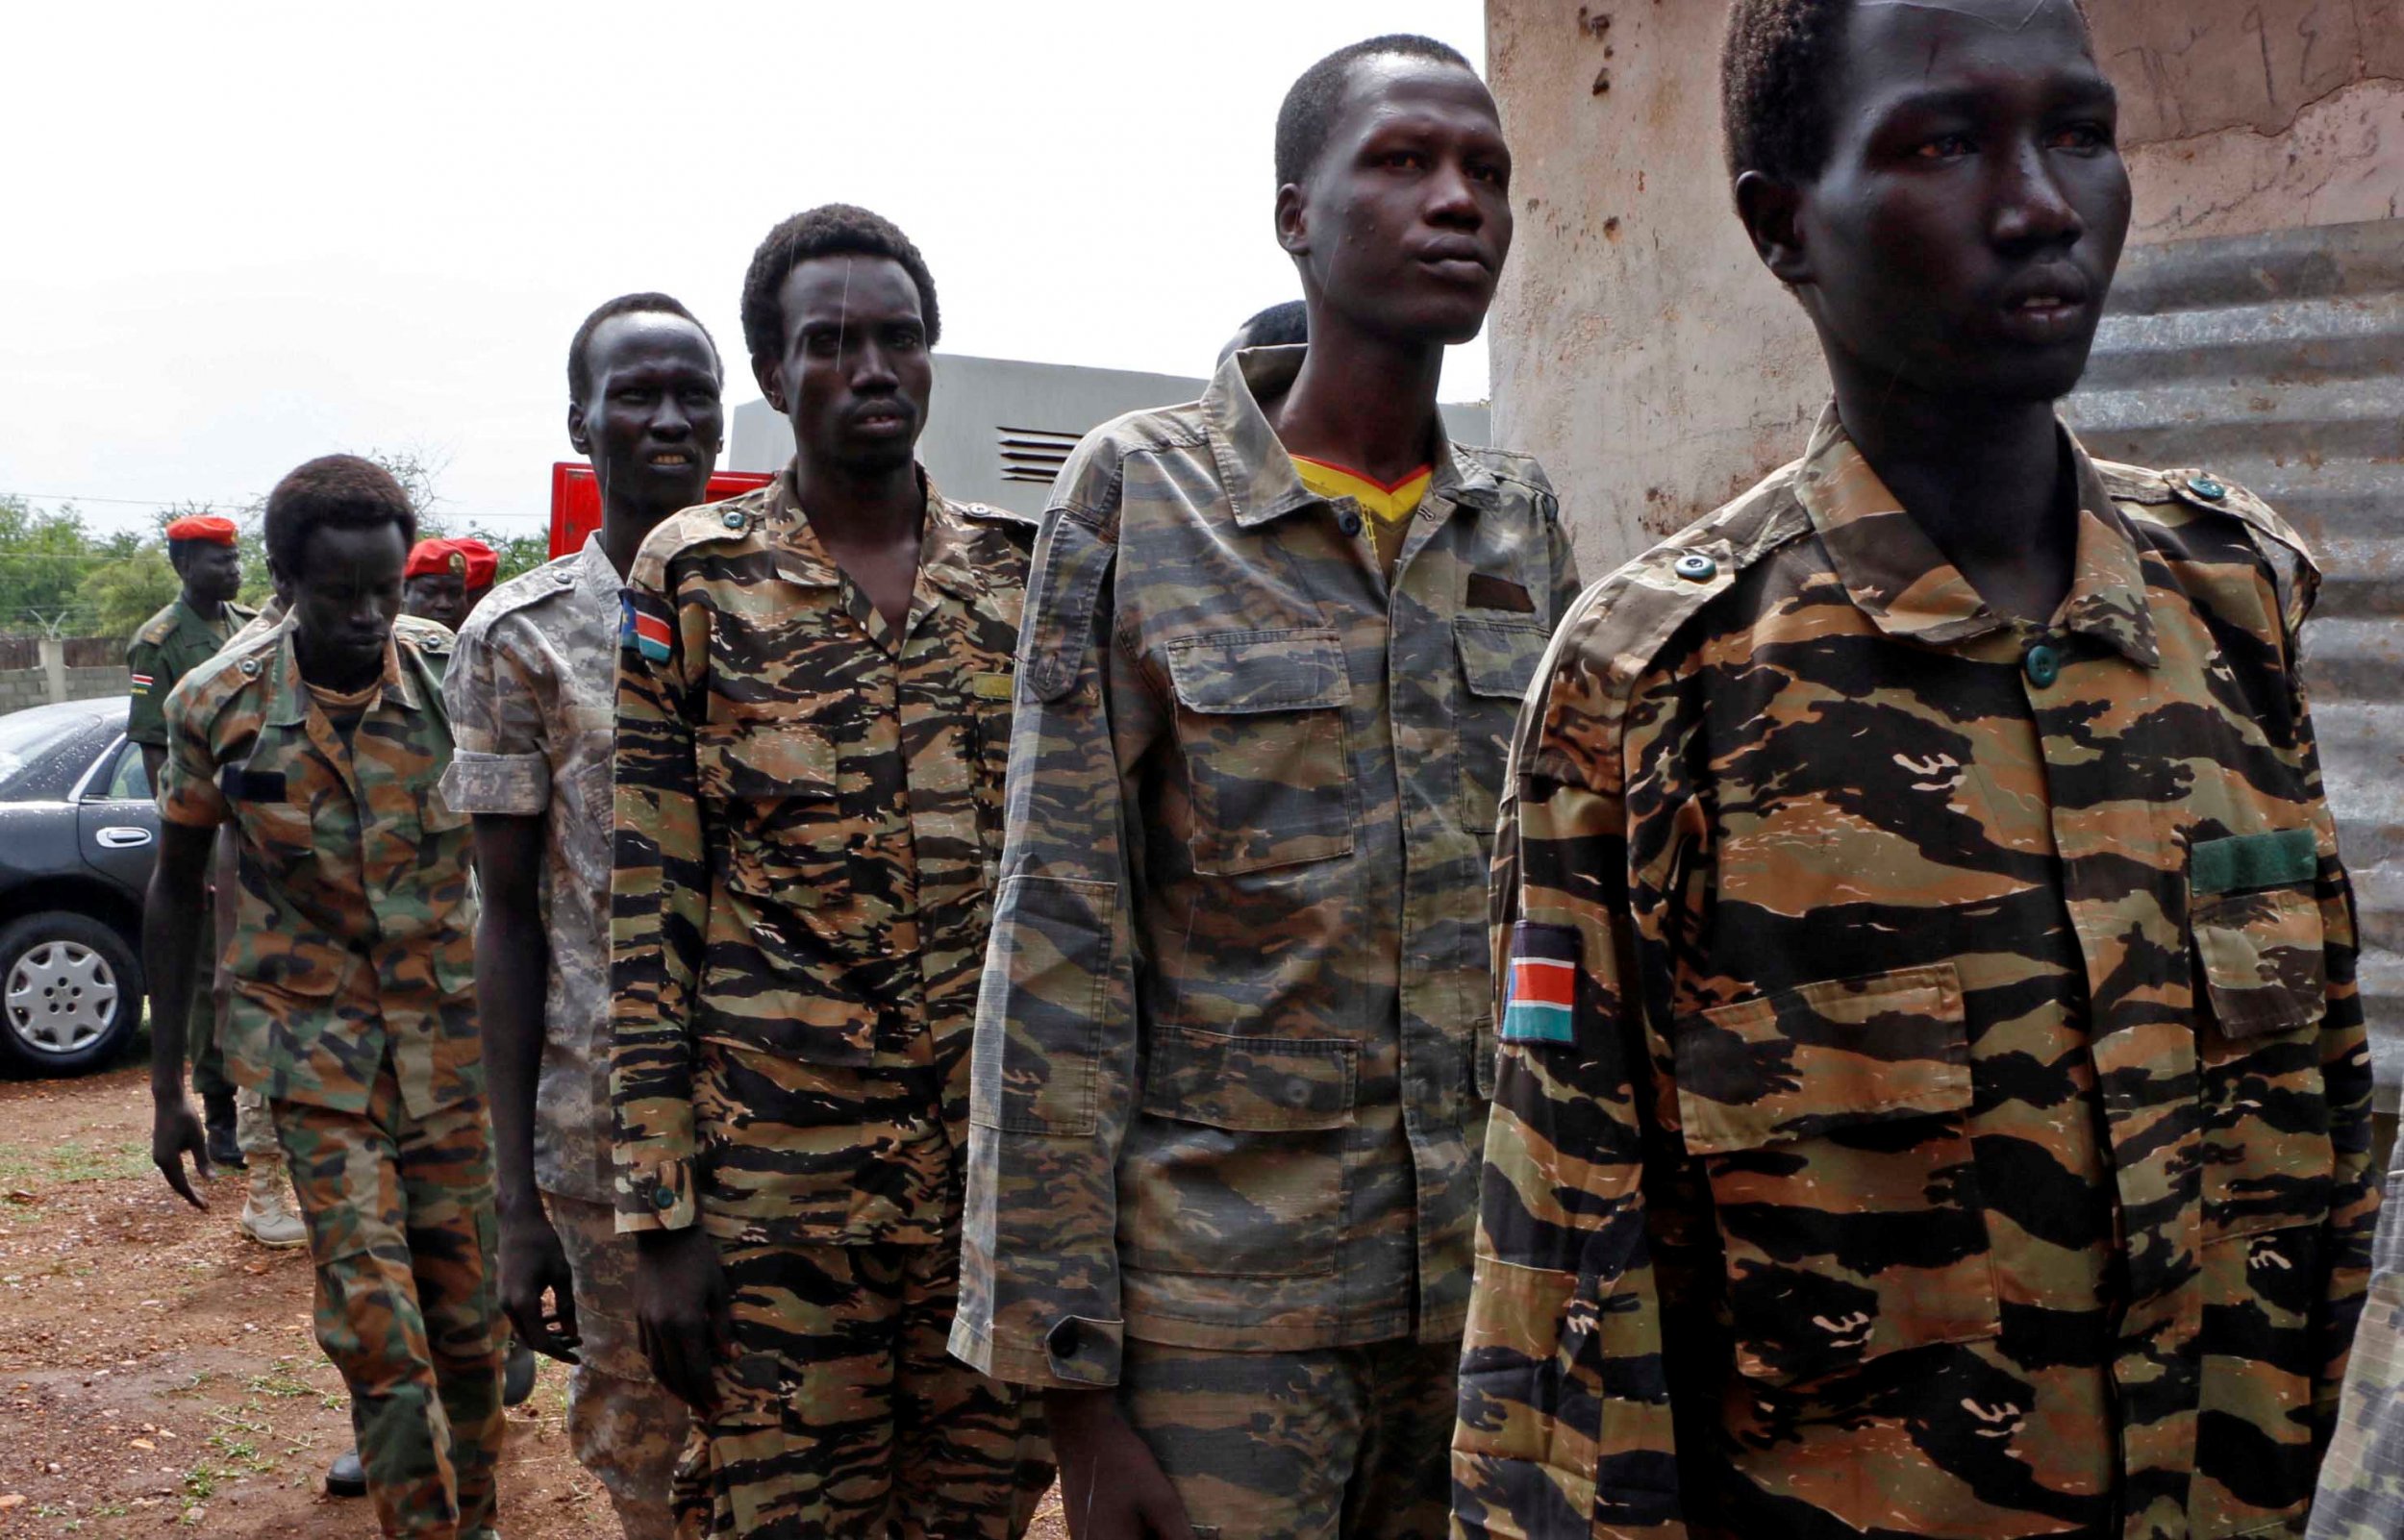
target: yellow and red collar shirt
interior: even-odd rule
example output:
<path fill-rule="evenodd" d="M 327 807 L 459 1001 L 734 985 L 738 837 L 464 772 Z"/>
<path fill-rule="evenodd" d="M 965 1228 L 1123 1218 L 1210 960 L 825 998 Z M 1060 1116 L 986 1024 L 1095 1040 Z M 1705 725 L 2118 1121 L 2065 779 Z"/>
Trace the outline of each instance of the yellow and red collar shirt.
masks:
<path fill-rule="evenodd" d="M 1496 864 L 1498 960 L 1509 976 L 1455 1457 L 1458 1528 L 1468 1535 L 2211 1536 L 2299 1533 L 2364 1290 L 2377 1196 L 2366 1170 L 2370 1072 L 2355 981 L 2355 924 L 2293 654 L 2315 578 L 2301 542 L 2266 507 L 2216 478 L 2093 463 L 2070 441 L 2079 514 L 2073 590 L 2045 625 L 1991 611 L 1882 484 L 1830 412 L 1798 463 L 1590 591 L 1563 628 L 1520 728 Z"/>

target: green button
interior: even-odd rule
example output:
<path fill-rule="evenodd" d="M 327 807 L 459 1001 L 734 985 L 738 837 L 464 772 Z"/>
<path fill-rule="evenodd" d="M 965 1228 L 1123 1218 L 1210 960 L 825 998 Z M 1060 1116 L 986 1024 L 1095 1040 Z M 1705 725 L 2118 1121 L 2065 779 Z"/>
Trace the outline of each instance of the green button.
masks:
<path fill-rule="evenodd" d="M 2217 501 L 2226 497 L 2228 489 L 2225 484 L 2214 478 L 2206 475 L 2200 475 L 2190 479 L 2190 487 L 2197 495 L 2207 500 Z"/>
<path fill-rule="evenodd" d="M 2058 681 L 2061 670 L 2061 657 L 2052 646 L 2041 643 L 2030 648 L 2024 658 L 2025 672 L 2031 683 L 2041 688 L 2049 687 Z"/>
<path fill-rule="evenodd" d="M 1678 558 L 1673 568 L 1678 576 L 1691 582 L 1707 582 L 1716 575 L 1717 565 L 1714 559 L 1700 552 L 1690 552 Z"/>
<path fill-rule="evenodd" d="M 739 530 L 744 527 L 745 517 L 741 512 L 730 510 L 722 515 L 722 521 L 727 529 L 734 530 Z"/>
<path fill-rule="evenodd" d="M 664 1211 L 674 1207 L 677 1200 L 673 1191 L 664 1187 L 655 1190 L 655 1206 Z"/>

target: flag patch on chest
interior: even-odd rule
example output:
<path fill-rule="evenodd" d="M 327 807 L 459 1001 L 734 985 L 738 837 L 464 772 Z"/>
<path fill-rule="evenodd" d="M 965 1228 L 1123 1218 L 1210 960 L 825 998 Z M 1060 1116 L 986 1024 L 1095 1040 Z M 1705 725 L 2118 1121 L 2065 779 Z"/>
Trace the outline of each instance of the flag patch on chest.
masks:
<path fill-rule="evenodd" d="M 624 617 L 621 637 L 621 645 L 633 645 L 647 661 L 659 663 L 667 661 L 671 649 L 671 633 L 667 620 L 637 609 L 631 597 L 623 597 L 622 602 Z"/>
<path fill-rule="evenodd" d="M 1514 927 L 1511 951 L 1508 1003 L 1500 1031 L 1502 1040 L 1565 1044 L 1575 1041 L 1574 1011 L 1580 937 L 1573 927 L 1522 921 Z"/>

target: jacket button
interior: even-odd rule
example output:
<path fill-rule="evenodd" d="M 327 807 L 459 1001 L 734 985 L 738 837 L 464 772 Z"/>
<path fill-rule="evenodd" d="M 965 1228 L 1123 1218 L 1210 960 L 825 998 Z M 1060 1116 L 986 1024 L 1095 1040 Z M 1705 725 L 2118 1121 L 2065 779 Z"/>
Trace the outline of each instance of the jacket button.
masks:
<path fill-rule="evenodd" d="M 1348 510 L 1340 515 L 1338 523 L 1343 534 L 1349 536 L 1358 536 L 1364 525 L 1359 515 Z"/>
<path fill-rule="evenodd" d="M 2212 501 L 2218 501 L 2226 497 L 2228 489 L 2224 484 L 2208 475 L 2199 475 L 2190 479 L 2189 486 L 2197 496 Z"/>
<path fill-rule="evenodd" d="M 738 511 L 731 510 L 722 515 L 722 521 L 725 527 L 731 530 L 739 530 L 744 527 L 745 520 L 744 515 Z"/>
<path fill-rule="evenodd" d="M 1714 558 L 1699 552 L 1690 552 L 1678 558 L 1672 568 L 1678 576 L 1691 582 L 1707 582 L 1716 575 L 1717 565 Z"/>
<path fill-rule="evenodd" d="M 654 1199 L 655 1206 L 663 1211 L 673 1208 L 676 1204 L 676 1196 L 673 1191 L 665 1187 L 660 1187 L 655 1192 Z"/>
<path fill-rule="evenodd" d="M 2024 668 L 2029 682 L 2041 688 L 2049 687 L 2057 682 L 2061 671 L 2061 659 L 2057 651 L 2050 645 L 2041 643 L 2030 648 L 2024 658 Z"/>

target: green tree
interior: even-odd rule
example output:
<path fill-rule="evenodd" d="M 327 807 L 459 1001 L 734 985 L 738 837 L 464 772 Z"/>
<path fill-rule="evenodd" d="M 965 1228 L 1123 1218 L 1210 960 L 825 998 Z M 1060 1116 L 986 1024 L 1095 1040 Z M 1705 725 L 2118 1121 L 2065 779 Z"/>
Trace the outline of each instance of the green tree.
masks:
<path fill-rule="evenodd" d="M 181 589 L 181 581 L 162 544 L 149 544 L 122 559 L 113 559 L 89 572 L 84 579 L 79 597 L 92 616 L 92 634 L 128 638 L 157 611 L 174 600 Z"/>
<path fill-rule="evenodd" d="M 16 496 L 0 496 L 0 634 L 78 634 L 78 625 L 89 614 L 79 599 L 85 576 L 113 559 L 107 543 L 95 541 L 72 504 L 42 512 Z"/>

